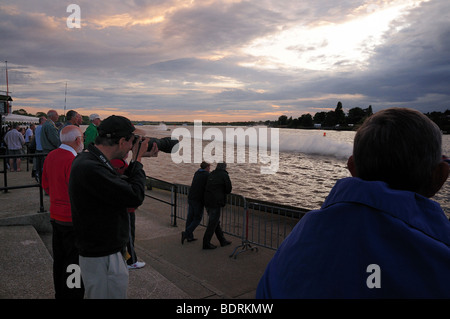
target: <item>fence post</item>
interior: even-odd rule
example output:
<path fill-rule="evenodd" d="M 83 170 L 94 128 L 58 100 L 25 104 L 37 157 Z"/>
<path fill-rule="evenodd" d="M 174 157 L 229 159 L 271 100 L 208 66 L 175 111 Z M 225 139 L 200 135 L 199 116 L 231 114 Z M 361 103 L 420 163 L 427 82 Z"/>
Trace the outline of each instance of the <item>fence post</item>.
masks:
<path fill-rule="evenodd" d="M 39 186 L 40 202 L 40 208 L 38 212 L 38 213 L 42 213 L 46 212 L 44 208 L 43 199 L 43 190 L 42 185 L 39 179 Z"/>
<path fill-rule="evenodd" d="M 175 227 L 177 227 L 177 195 L 178 189 L 177 185 L 172 185 L 171 188 L 172 210 L 173 222 L 172 226 Z"/>
<path fill-rule="evenodd" d="M 7 185 L 7 158 L 5 157 L 3 158 L 3 162 L 4 170 L 3 168 L 4 178 L 4 184 L 5 190 L 4 188 L 4 193 L 7 193 L 8 192 Z"/>
<path fill-rule="evenodd" d="M 252 247 L 252 246 L 248 240 L 248 218 L 249 210 L 246 199 L 242 195 L 244 202 L 244 213 L 245 215 L 243 219 L 243 226 L 242 241 L 241 245 L 237 246 L 229 257 L 234 257 L 234 259 L 236 259 L 238 254 L 249 250 L 254 251 L 252 250 L 258 251 L 258 247 Z M 242 249 L 238 252 L 236 252 L 238 248 Z"/>

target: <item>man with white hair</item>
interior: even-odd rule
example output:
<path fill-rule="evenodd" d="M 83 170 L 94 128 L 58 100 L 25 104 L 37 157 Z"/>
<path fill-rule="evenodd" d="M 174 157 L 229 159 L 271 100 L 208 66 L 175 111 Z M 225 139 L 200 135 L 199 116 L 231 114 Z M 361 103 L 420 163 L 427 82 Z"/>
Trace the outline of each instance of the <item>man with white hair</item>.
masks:
<path fill-rule="evenodd" d="M 95 142 L 95 140 L 98 135 L 98 127 L 101 123 L 101 119 L 99 115 L 94 113 L 89 116 L 90 122 L 89 126 L 87 128 L 84 133 L 85 138 L 84 145 L 85 149 L 91 143 Z"/>
<path fill-rule="evenodd" d="M 50 217 L 53 230 L 53 236 L 52 245 L 54 261 L 53 267 L 53 271 L 55 294 L 55 298 L 72 299 L 79 299 L 84 297 L 84 289 L 82 285 L 77 288 L 69 288 L 67 285 L 67 278 L 71 273 L 66 271 L 69 265 L 79 263 L 78 251 L 75 245 L 75 234 L 73 228 L 70 200 L 68 190 L 69 179 L 72 163 L 78 153 L 83 150 L 83 134 L 79 127 L 74 125 L 68 125 L 61 130 L 60 135 L 60 139 L 62 143 L 58 148 L 50 152 L 45 159 L 42 176 L 42 186 L 45 191 L 50 197 Z"/>

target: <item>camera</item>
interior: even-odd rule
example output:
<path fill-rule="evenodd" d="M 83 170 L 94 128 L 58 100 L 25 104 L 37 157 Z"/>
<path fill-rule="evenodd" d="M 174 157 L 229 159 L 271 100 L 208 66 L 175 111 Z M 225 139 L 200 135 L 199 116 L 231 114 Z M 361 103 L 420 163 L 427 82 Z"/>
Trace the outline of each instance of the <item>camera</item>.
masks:
<path fill-rule="evenodd" d="M 166 153 L 170 153 L 173 151 L 177 151 L 179 144 L 178 146 L 179 141 L 170 137 L 158 138 L 160 139 L 151 137 L 150 138 L 147 151 L 151 151 L 152 147 L 153 147 L 153 143 L 156 143 L 158 150 Z M 138 140 L 142 141 L 141 137 L 140 136 L 136 136 L 133 142 L 134 145 Z"/>
<path fill-rule="evenodd" d="M 170 153 L 173 151 L 177 151 L 179 144 L 178 146 L 179 141 L 170 137 L 166 137 L 158 139 L 159 138 L 153 138 L 151 137 L 148 144 L 148 150 L 146 151 L 151 151 L 152 147 L 153 147 L 153 143 L 156 143 L 158 150 L 166 153 Z"/>

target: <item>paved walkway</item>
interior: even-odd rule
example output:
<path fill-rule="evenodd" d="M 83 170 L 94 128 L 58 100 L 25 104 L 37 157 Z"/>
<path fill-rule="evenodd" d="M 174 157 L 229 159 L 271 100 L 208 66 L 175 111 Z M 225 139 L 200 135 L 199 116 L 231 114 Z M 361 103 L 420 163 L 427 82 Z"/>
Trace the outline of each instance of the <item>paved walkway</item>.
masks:
<path fill-rule="evenodd" d="M 244 251 L 235 258 L 229 257 L 241 243 L 241 238 L 227 236 L 232 242 L 231 246 L 220 247 L 214 250 L 202 250 L 201 241 L 205 228 L 199 225 L 195 233 L 197 241 L 181 244 L 181 233 L 185 225 L 183 220 L 177 219 L 177 227 L 170 226 L 170 206 L 154 199 L 146 198 L 143 204 L 136 212 L 136 248 L 138 259 L 147 263 L 143 269 L 130 271 L 130 277 L 128 297 L 134 299 L 175 299 L 254 298 L 258 282 L 267 264 L 275 251 L 259 247 L 257 251 Z M 40 212 L 39 188 L 31 188 L 10 190 L 6 193 L 0 191 L 0 275 L 2 279 L 0 286 L 0 298 L 53 298 L 51 231 L 49 220 L 49 200 L 47 195 L 43 199 L 44 213 Z M 8 186 L 27 185 L 35 182 L 24 168 L 22 172 L 8 173 Z M 156 189 L 147 192 L 160 198 L 170 198 L 168 192 Z"/>

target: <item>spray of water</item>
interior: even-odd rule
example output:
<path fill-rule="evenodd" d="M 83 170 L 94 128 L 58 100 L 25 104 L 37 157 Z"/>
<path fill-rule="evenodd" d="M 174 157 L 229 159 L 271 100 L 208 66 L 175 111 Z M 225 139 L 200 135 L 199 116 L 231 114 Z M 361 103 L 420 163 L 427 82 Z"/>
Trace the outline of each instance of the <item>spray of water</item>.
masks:
<path fill-rule="evenodd" d="M 331 156 L 339 158 L 348 158 L 352 153 L 352 144 L 348 142 L 336 140 L 325 136 L 315 135 L 290 135 L 280 134 L 280 152 L 296 152 L 308 154 Z"/>

